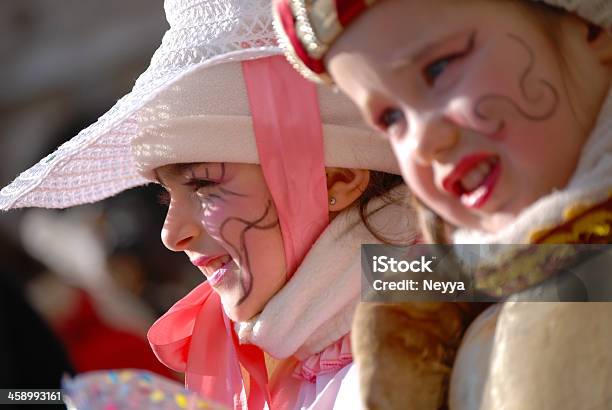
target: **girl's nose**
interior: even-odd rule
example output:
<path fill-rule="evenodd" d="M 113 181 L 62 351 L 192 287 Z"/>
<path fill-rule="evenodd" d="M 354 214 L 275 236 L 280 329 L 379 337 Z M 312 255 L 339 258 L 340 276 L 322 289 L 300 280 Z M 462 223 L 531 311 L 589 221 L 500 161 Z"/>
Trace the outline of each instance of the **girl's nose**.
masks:
<path fill-rule="evenodd" d="M 201 233 L 202 228 L 197 218 L 190 217 L 186 212 L 185 208 L 176 213 L 179 208 L 171 203 L 161 232 L 161 239 L 165 246 L 170 250 L 177 252 L 184 251 L 189 248 L 194 239 L 198 238 Z"/>
<path fill-rule="evenodd" d="M 413 153 L 417 162 L 421 165 L 428 165 L 435 161 L 443 161 L 445 156 L 447 156 L 459 142 L 460 134 L 459 128 L 450 120 L 442 116 L 430 116 L 424 118 L 420 121 L 413 121 L 413 126 L 411 129 L 411 135 L 407 139 L 412 146 Z"/>

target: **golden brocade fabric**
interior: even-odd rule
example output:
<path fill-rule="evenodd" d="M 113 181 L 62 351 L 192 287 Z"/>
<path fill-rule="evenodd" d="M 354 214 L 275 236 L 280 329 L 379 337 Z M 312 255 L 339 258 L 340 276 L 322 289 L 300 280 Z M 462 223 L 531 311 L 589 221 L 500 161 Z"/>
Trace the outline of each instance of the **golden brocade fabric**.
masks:
<path fill-rule="evenodd" d="M 555 227 L 534 232 L 530 238 L 530 242 L 535 243 L 557 244 L 588 243 L 612 243 L 612 191 L 606 200 L 593 206 L 577 205 L 573 206 L 567 209 L 564 216 L 565 222 Z"/>
<path fill-rule="evenodd" d="M 577 260 L 581 252 L 580 245 L 587 244 L 607 244 L 612 243 L 612 191 L 607 199 L 594 205 L 579 204 L 568 208 L 564 214 L 564 222 L 554 227 L 539 230 L 530 235 L 530 241 L 534 246 L 520 246 L 497 258 L 495 262 L 481 266 L 475 274 L 475 286 L 478 290 L 495 297 L 504 297 L 541 283 L 555 275 L 565 267 Z M 539 246 L 539 245 L 567 244 L 569 246 Z"/>

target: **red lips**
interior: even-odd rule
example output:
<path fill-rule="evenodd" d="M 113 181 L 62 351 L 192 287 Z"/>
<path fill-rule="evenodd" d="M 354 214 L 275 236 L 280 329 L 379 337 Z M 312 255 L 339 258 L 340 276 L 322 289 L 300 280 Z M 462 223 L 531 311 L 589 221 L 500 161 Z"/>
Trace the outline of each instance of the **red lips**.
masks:
<path fill-rule="evenodd" d="M 461 179 L 484 160 L 490 159 L 491 154 L 483 153 L 476 153 L 463 158 L 447 177 L 442 182 L 444 189 L 448 192 L 457 196 L 459 196 L 464 193 L 460 183 Z"/>
<path fill-rule="evenodd" d="M 456 197 L 460 198 L 463 205 L 469 208 L 477 209 L 482 207 L 487 201 L 491 195 L 496 185 L 496 183 L 501 173 L 501 165 L 496 155 L 488 153 L 476 153 L 463 158 L 459 163 L 447 177 L 443 179 L 442 183 L 444 190 Z M 490 171 L 477 186 L 469 191 L 466 191 L 461 181 L 467 175 L 475 168 L 481 165 L 483 161 L 488 163 L 490 167 Z"/>

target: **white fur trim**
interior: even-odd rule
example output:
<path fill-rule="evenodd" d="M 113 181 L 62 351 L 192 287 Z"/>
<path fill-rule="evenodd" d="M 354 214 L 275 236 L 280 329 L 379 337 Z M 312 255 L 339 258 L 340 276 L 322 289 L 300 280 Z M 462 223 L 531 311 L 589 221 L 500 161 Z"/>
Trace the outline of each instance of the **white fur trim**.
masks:
<path fill-rule="evenodd" d="M 356 305 L 360 301 L 361 278 L 361 244 L 380 243 L 369 232 L 360 220 L 357 210 L 353 209 L 345 214 L 341 214 L 332 222 L 315 243 L 292 278 L 268 303 L 260 315 L 249 321 L 236 324 L 237 332 L 242 343 L 253 343 L 276 358 L 286 358 L 293 355 L 303 359 L 320 351 L 349 332 Z M 406 208 L 398 205 L 387 205 L 371 217 L 372 224 L 388 235 L 401 235 L 407 243 L 413 232 L 414 221 Z M 397 192 L 407 196 L 406 189 L 402 185 Z M 375 209 L 381 203 L 375 199 L 371 209 Z"/>
<path fill-rule="evenodd" d="M 609 0 L 539 0 L 554 6 L 560 7 L 577 14 L 582 17 L 599 25 L 605 28 L 612 28 L 612 2 Z"/>

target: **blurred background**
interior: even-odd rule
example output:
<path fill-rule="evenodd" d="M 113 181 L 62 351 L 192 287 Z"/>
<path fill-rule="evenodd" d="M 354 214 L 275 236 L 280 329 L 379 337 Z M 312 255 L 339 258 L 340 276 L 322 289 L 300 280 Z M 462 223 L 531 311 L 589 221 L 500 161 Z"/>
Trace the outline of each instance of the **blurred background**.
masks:
<path fill-rule="evenodd" d="M 30 209 L 0 213 L 0 388 L 59 388 L 61 374 L 112 368 L 143 368 L 176 378 L 154 358 L 145 337 L 148 326 L 177 300 L 203 279 L 185 257 L 166 250 L 159 239 L 166 208 L 157 202 L 159 188 L 149 186 L 131 190 L 100 203 L 61 211 Z M 1 0 L 0 9 L 0 187 L 4 185 L 94 121 L 130 90 L 136 78 L 146 68 L 168 25 L 164 17 L 163 0 Z"/>

